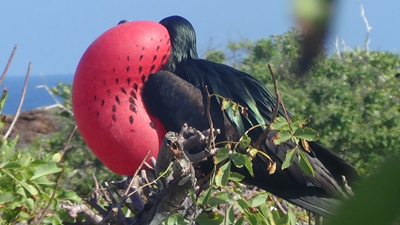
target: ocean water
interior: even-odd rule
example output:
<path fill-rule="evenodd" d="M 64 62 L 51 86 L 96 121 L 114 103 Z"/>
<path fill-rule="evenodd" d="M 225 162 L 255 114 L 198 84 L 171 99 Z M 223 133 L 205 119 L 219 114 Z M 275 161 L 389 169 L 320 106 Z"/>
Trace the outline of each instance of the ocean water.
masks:
<path fill-rule="evenodd" d="M 54 87 L 60 82 L 71 84 L 73 79 L 73 74 L 69 75 L 50 75 L 42 76 L 40 75 L 30 76 L 28 82 L 27 90 L 22 108 L 22 111 L 26 110 L 30 110 L 41 107 L 46 106 L 52 105 L 56 103 L 47 91 L 43 88 L 37 88 L 37 86 L 46 84 L 50 88 Z M 8 97 L 5 104 L 2 114 L 15 114 L 19 104 L 25 79 L 25 76 L 6 76 L 6 77 L 1 85 L 1 93 L 4 85 L 8 91 Z"/>

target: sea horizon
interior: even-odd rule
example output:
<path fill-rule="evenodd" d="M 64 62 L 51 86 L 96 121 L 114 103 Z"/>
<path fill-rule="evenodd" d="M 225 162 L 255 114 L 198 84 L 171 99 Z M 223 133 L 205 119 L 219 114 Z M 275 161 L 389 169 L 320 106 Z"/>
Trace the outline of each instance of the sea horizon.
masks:
<path fill-rule="evenodd" d="M 21 111 L 25 111 L 56 104 L 56 102 L 47 91 L 43 88 L 36 88 L 41 85 L 45 85 L 50 89 L 55 86 L 60 82 L 70 84 L 72 84 L 73 78 L 73 74 L 62 74 L 46 75 L 36 74 L 30 76 L 28 82 L 27 89 L 24 102 Z M 15 114 L 17 110 L 20 100 L 25 79 L 25 75 L 17 75 L 7 75 L 4 80 L 1 86 L 6 88 L 8 92 L 8 97 L 2 112 L 3 115 L 11 114 Z M 57 98 L 58 100 L 62 102 L 62 98 Z"/>

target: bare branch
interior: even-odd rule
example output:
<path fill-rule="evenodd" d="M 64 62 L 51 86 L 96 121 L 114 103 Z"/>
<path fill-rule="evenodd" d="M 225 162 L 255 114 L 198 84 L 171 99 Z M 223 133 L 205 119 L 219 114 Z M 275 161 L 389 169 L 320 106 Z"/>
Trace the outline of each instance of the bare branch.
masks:
<path fill-rule="evenodd" d="M 339 47 L 339 38 L 340 37 L 336 36 L 335 43 L 335 52 L 337 56 L 340 60 L 342 59 Z"/>
<path fill-rule="evenodd" d="M 48 203 L 42 213 L 42 214 L 36 222 L 35 224 L 37 225 L 41 223 L 45 216 L 47 212 L 55 197 L 55 195 L 59 186 L 60 186 L 61 179 L 64 172 L 64 166 L 63 166 L 59 176 L 56 184 L 50 199 Z"/>
<path fill-rule="evenodd" d="M 99 224 L 102 220 L 103 218 L 95 213 L 85 205 L 83 204 L 79 205 L 62 205 L 61 207 L 67 210 L 68 211 L 71 218 L 77 218 L 78 216 L 78 214 L 83 213 L 85 216 L 87 218 L 93 222 L 95 224 Z"/>
<path fill-rule="evenodd" d="M 207 86 L 206 84 L 205 88 L 207 96 L 207 104 L 206 108 L 207 118 L 209 123 L 210 131 L 212 131 L 214 130 L 213 126 L 213 122 L 212 121 L 210 108 L 211 102 L 211 97 Z M 211 132 L 210 136 L 209 136 L 207 145 L 206 150 L 210 149 L 211 147 L 212 141 L 214 138 L 213 132 Z"/>
<path fill-rule="evenodd" d="M 279 201 L 277 200 L 276 196 L 272 196 L 272 198 L 278 208 L 282 213 L 286 215 L 287 213 L 287 212 L 283 207 Z"/>
<path fill-rule="evenodd" d="M 48 86 L 44 83 L 43 85 L 39 85 L 34 88 L 44 88 L 47 92 L 52 98 L 56 103 L 57 104 L 45 107 L 45 109 L 49 109 L 54 107 L 58 107 L 65 111 L 66 111 L 71 115 L 73 116 L 74 114 L 72 110 L 65 107 L 58 101 L 56 97 L 52 92 Z M 44 80 L 43 76 L 42 79 Z"/>
<path fill-rule="evenodd" d="M 22 94 L 18 108 L 15 116 L 8 130 L 5 135 L 4 134 L 3 140 L 7 139 L 7 138 L 10 134 L 18 118 L 24 101 L 27 88 L 27 84 L 29 77 L 31 69 L 31 62 L 29 62 L 28 68 L 24 84 L 22 92 Z"/>
<path fill-rule="evenodd" d="M 367 32 L 366 35 L 365 42 L 364 44 L 368 55 L 369 51 L 369 45 L 370 41 L 369 36 L 370 32 L 372 29 L 371 25 L 370 27 L 367 19 L 365 16 L 365 14 L 363 6 L 359 1 L 358 3 L 360 7 L 361 12 L 361 16 L 365 24 Z"/>
<path fill-rule="evenodd" d="M 0 86 L 3 81 L 6 75 L 10 65 L 17 49 L 18 45 L 16 43 L 11 54 L 4 70 L 1 77 L 0 78 Z"/>
<path fill-rule="evenodd" d="M 280 104 L 279 104 L 281 100 L 278 89 L 277 84 L 276 78 L 274 73 L 270 64 L 268 62 L 268 67 L 272 77 L 274 85 L 276 97 L 277 101 L 275 107 L 273 111 L 273 114 L 270 121 L 270 124 L 274 121 L 277 115 L 279 110 Z M 268 134 L 271 130 L 268 126 L 262 135 L 261 134 L 254 145 L 255 149 L 259 149 L 260 145 L 263 140 L 267 138 Z M 287 115 L 286 109 L 285 108 L 286 117 Z M 283 101 L 282 104 L 283 106 Z"/>
<path fill-rule="evenodd" d="M 59 160 L 60 162 L 63 157 L 65 153 L 68 149 L 69 148 L 67 148 L 72 138 L 78 127 L 76 126 L 75 126 L 68 139 L 63 149 L 60 154 L 61 155 Z"/>

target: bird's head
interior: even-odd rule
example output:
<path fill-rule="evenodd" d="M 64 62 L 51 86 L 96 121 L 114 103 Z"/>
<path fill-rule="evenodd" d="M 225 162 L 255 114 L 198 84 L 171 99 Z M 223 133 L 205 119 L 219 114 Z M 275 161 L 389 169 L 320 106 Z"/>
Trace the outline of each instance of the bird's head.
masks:
<path fill-rule="evenodd" d="M 196 46 L 196 34 L 194 29 L 192 25 L 189 21 L 182 17 L 178 16 L 171 16 L 161 20 L 159 23 L 166 27 L 169 33 L 172 47 L 170 56 L 166 66 L 166 69 L 174 72 L 176 68 L 176 64 L 186 60 L 187 59 L 197 59 L 198 57 Z"/>

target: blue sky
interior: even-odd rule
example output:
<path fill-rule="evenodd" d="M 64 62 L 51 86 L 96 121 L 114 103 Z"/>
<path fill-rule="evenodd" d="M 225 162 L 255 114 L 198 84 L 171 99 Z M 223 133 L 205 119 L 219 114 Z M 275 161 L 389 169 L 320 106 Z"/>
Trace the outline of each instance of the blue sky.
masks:
<path fill-rule="evenodd" d="M 224 48 L 229 39 L 238 41 L 244 38 L 251 40 L 255 40 L 275 34 L 281 34 L 297 24 L 292 15 L 292 0 L 218 1 L 203 0 L 199 1 L 136 1 L 132 0 L 116 1 L 102 0 L 68 1 L 64 0 L 54 1 L 28 1 L 0 0 L 0 29 L 1 33 L 0 52 L 0 70 L 2 71 L 15 44 L 19 45 L 16 55 L 9 71 L 9 75 L 25 75 L 29 60 L 32 62 L 32 75 L 73 74 L 80 57 L 92 41 L 103 32 L 115 25 L 120 19 L 139 20 L 151 20 L 158 21 L 165 17 L 176 14 L 186 17 L 194 26 L 197 32 L 199 53 L 204 53 L 209 47 Z M 400 51 L 400 35 L 398 10 L 400 6 L 400 0 L 377 1 L 373 0 L 342 0 L 338 6 L 334 26 L 326 46 L 330 48 L 336 35 L 345 40 L 346 45 L 350 47 L 363 46 L 366 30 L 364 23 L 360 16 L 359 2 L 363 4 L 366 16 L 372 29 L 370 36 L 370 49 L 375 50 Z"/>

